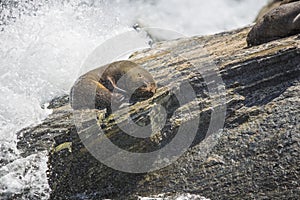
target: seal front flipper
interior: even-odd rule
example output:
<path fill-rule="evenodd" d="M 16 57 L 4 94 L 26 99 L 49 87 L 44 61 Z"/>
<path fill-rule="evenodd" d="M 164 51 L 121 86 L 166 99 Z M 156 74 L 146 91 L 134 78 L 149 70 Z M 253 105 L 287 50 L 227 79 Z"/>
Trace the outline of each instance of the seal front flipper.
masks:
<path fill-rule="evenodd" d="M 125 99 L 125 96 L 119 93 L 113 92 L 113 93 L 111 92 L 101 84 L 99 82 L 98 85 L 96 92 L 95 99 L 95 108 L 98 109 L 102 109 L 106 108 L 106 116 L 112 114 L 112 111 L 115 110 L 119 109 Z"/>
<path fill-rule="evenodd" d="M 128 93 L 126 91 L 118 87 L 112 79 L 111 77 L 107 77 L 107 78 L 110 82 L 112 85 L 114 89 L 115 90 L 117 90 L 115 91 L 121 93 L 125 95 Z"/>

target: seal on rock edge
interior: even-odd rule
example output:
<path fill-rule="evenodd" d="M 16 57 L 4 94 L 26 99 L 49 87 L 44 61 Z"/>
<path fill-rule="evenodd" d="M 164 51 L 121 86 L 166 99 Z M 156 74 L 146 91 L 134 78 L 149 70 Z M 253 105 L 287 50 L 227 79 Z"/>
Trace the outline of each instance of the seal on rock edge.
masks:
<path fill-rule="evenodd" d="M 285 37 L 300 33 L 300 2 L 298 1 L 296 2 L 290 3 L 282 5 L 272 10 L 265 15 L 253 27 L 250 31 L 247 36 L 247 42 L 248 46 L 252 46 L 261 44 Z"/>
<path fill-rule="evenodd" d="M 272 0 L 274 1 L 269 1 L 269 3 L 262 8 L 257 15 L 256 20 L 255 18 L 254 22 L 258 22 L 265 14 L 274 9 L 280 6 L 281 5 L 297 1 L 300 1 L 298 0 Z"/>
<path fill-rule="evenodd" d="M 126 98 L 131 103 L 147 99 L 153 96 L 157 88 L 155 81 L 151 74 L 146 70 L 133 62 L 122 60 L 124 61 L 119 61 L 94 69 L 79 77 L 71 89 L 70 96 L 70 103 L 72 108 L 76 110 L 81 109 L 107 109 L 107 115 L 112 113 L 111 105 L 113 104 L 119 107 Z"/>

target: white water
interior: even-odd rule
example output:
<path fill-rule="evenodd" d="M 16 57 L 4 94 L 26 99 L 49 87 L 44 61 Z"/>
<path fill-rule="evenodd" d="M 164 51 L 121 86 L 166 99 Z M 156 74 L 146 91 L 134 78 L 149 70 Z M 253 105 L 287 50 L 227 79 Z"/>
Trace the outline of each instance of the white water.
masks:
<path fill-rule="evenodd" d="M 52 110 L 42 109 L 41 105 L 57 96 L 68 93 L 71 86 L 77 77 L 84 59 L 100 44 L 107 39 L 128 30 L 131 30 L 131 26 L 136 23 L 147 26 L 169 29 L 188 35 L 194 35 L 209 34 L 244 26 L 252 22 L 260 8 L 265 4 L 268 0 L 215 0 L 211 1 L 189 0 L 152 0 L 148 1 L 110 0 L 95 1 L 89 0 L 49 1 L 34 1 L 29 5 L 22 2 L 25 0 L 19 2 L 19 8 L 24 8 L 22 12 L 18 9 L 13 9 L 12 15 L 17 17 L 21 14 L 21 18 L 9 23 L 0 34 L 0 146 L 0 194 L 7 193 L 17 194 L 27 190 L 30 197 L 23 196 L 23 199 L 37 197 L 43 199 L 48 199 L 49 191 L 45 173 L 46 169 L 46 152 L 40 152 L 25 158 L 20 157 L 16 145 L 16 132 L 24 127 L 38 123 L 50 114 Z M 4 17 L 9 13 L 7 8 L 0 13 L 0 17 Z M 31 8 L 40 6 L 34 17 Z"/>

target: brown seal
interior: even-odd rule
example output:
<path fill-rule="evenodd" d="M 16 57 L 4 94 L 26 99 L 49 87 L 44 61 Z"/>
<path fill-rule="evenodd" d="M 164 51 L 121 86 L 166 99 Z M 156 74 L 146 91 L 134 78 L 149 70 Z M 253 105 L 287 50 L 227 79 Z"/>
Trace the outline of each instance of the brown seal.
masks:
<path fill-rule="evenodd" d="M 247 36 L 247 40 L 248 46 L 258 45 L 264 43 L 285 37 L 300 33 L 300 2 L 298 1 L 296 2 L 288 3 L 280 6 L 272 10 L 265 15 L 253 27 Z"/>
<path fill-rule="evenodd" d="M 264 15 L 270 11 L 280 6 L 281 5 L 297 1 L 300 1 L 298 0 L 274 0 L 272 1 L 271 1 L 260 10 L 255 20 L 255 22 L 257 22 L 262 18 L 263 18 Z"/>
<path fill-rule="evenodd" d="M 112 103 L 115 105 L 120 106 L 126 98 L 127 102 L 134 103 L 152 97 L 156 90 L 157 86 L 151 74 L 146 70 L 135 63 L 130 61 L 118 61 L 95 69 L 79 77 L 71 89 L 70 102 L 73 109 L 102 109 L 106 108 L 109 115 L 112 112 L 111 107 Z"/>

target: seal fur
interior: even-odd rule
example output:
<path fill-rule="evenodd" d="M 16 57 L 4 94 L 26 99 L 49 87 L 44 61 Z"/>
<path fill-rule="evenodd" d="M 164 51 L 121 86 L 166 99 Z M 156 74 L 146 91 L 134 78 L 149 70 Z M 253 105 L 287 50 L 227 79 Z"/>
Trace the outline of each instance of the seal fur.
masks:
<path fill-rule="evenodd" d="M 272 10 L 265 15 L 253 27 L 250 31 L 247 36 L 247 42 L 248 46 L 252 46 L 257 45 L 285 37 L 300 33 L 300 1 L 284 4 Z"/>
<path fill-rule="evenodd" d="M 124 61 L 119 61 L 94 69 L 79 77 L 73 86 L 70 93 L 70 104 L 73 109 L 107 109 L 109 115 L 111 112 L 111 106 L 112 104 L 120 106 L 125 99 L 132 103 L 152 97 L 157 88 L 155 81 L 150 73 L 146 70 L 133 62 L 122 60 Z"/>

